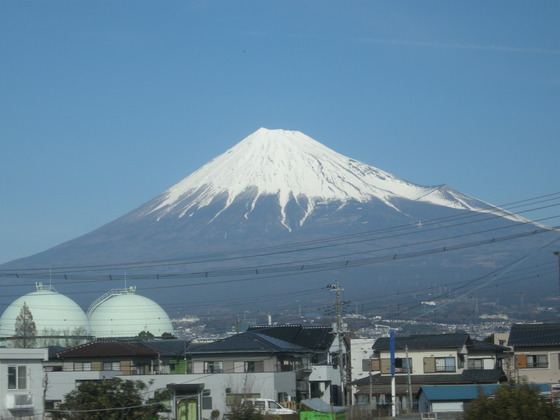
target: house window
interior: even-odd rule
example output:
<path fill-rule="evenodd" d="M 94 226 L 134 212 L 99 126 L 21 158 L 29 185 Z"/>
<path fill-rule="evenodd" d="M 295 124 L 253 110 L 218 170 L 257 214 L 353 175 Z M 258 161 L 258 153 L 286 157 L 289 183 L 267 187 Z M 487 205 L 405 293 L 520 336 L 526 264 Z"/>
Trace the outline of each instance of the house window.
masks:
<path fill-rule="evenodd" d="M 278 363 L 278 371 L 285 372 L 294 370 L 294 366 L 292 361 L 285 359 L 283 360 L 279 360 Z"/>
<path fill-rule="evenodd" d="M 132 363 L 131 366 L 131 375 L 143 375 L 149 373 L 149 365 L 145 363 Z"/>
<path fill-rule="evenodd" d="M 244 372 L 249 373 L 255 373 L 264 372 L 264 362 L 262 361 L 248 361 L 244 362 Z"/>
<path fill-rule="evenodd" d="M 484 369 L 484 360 L 482 359 L 469 359 L 468 362 L 468 369 L 476 370 L 480 370 Z"/>
<path fill-rule="evenodd" d="M 74 362 L 74 371 L 91 371 L 91 363 L 89 362 Z"/>
<path fill-rule="evenodd" d="M 412 373 L 412 360 L 411 358 L 405 359 L 407 358 L 395 358 L 395 373 L 408 373 L 408 372 Z"/>
<path fill-rule="evenodd" d="M 545 355 L 525 355 L 521 354 L 515 356 L 515 360 L 516 368 L 520 369 L 531 368 L 548 368 L 548 355 L 544 354 Z"/>
<path fill-rule="evenodd" d="M 445 357 L 437 358 L 436 356 L 435 361 L 435 368 L 436 372 L 454 372 L 456 371 L 455 362 L 455 358 L 453 357 Z"/>
<path fill-rule="evenodd" d="M 106 371 L 119 371 L 120 369 L 120 362 L 103 362 L 103 370 Z"/>
<path fill-rule="evenodd" d="M 205 361 L 204 364 L 204 373 L 222 373 L 223 371 L 222 362 L 212 361 Z"/>
<path fill-rule="evenodd" d="M 15 389 L 22 390 L 27 389 L 27 366 L 23 365 L 18 366 L 8 366 L 8 389 Z"/>
<path fill-rule="evenodd" d="M 208 396 L 204 396 L 203 398 L 202 396 L 202 409 L 205 410 L 211 410 L 212 408 L 212 397 Z"/>
<path fill-rule="evenodd" d="M 356 404 L 368 404 L 369 402 L 369 395 L 359 394 L 358 394 L 354 397 L 356 397 Z"/>
<path fill-rule="evenodd" d="M 548 355 L 527 355 L 527 368 L 548 368 Z"/>

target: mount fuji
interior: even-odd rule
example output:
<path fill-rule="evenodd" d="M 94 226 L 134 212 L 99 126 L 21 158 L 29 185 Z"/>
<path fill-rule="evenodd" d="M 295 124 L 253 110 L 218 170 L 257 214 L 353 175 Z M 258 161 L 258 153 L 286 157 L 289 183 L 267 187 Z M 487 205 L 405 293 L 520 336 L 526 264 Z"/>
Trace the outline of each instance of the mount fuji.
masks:
<path fill-rule="evenodd" d="M 160 272 L 206 272 L 235 267 L 282 265 L 313 261 L 353 261 L 355 255 L 385 258 L 416 253 L 425 257 L 383 269 L 381 265 L 351 274 L 361 288 L 373 270 L 388 283 L 392 278 L 437 281 L 474 274 L 510 261 L 514 256 L 538 245 L 540 241 L 524 236 L 539 227 L 525 219 L 498 207 L 461 193 L 446 185 L 423 186 L 412 183 L 357 160 L 341 155 L 300 132 L 260 128 L 230 149 L 212 160 L 158 196 L 127 214 L 91 232 L 38 254 L 4 264 L 1 269 L 24 278 L 27 271 L 44 267 L 43 276 L 59 273 L 59 282 L 69 279 L 69 267 L 102 266 L 110 273 L 125 267 L 131 272 L 147 262 L 154 262 L 150 269 L 161 283 Z M 162 264 L 156 269 L 156 261 L 192 261 L 188 268 Z M 324 272 L 320 281 L 345 276 L 343 269 Z M 438 248 L 467 250 L 433 257 L 431 250 Z M 272 250 L 249 262 L 242 259 L 258 250 Z M 497 236 L 521 237 L 522 241 L 492 241 Z M 246 256 L 233 262 L 222 256 L 235 253 Z M 67 288 L 79 288 L 70 281 Z"/>

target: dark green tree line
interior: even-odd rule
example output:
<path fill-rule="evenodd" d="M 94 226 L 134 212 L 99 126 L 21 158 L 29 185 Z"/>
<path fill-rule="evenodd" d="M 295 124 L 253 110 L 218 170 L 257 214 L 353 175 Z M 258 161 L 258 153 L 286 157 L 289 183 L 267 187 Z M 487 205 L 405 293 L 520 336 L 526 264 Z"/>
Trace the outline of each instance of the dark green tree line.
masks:
<path fill-rule="evenodd" d="M 543 396 L 539 388 L 525 383 L 520 384 L 512 384 L 500 386 L 493 395 L 487 395 L 482 392 L 478 399 L 472 401 L 471 405 L 465 412 L 465 420 L 543 420 L 541 419 L 553 420 L 560 419 L 560 409 L 551 403 L 550 399 Z"/>

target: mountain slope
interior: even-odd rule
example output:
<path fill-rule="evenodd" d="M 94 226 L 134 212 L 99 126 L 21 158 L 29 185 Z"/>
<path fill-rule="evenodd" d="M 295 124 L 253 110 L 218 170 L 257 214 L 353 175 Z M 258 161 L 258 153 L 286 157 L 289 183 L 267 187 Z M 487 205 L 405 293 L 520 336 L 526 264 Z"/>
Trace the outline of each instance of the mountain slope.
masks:
<path fill-rule="evenodd" d="M 307 284 L 323 284 L 343 278 L 352 280 L 357 294 L 365 289 L 394 287 L 399 284 L 445 283 L 448 279 L 469 278 L 505 264 L 540 245 L 539 238 L 524 238 L 537 227 L 517 216 L 492 205 L 463 194 L 445 185 L 430 187 L 416 185 L 374 167 L 339 154 L 299 132 L 261 128 L 158 196 L 127 214 L 91 232 L 38 254 L 11 262 L 0 267 L 3 272 L 17 279 L 28 278 L 33 281 L 52 277 L 63 292 L 87 293 L 102 292 L 117 287 L 140 270 L 153 274 L 138 277 L 145 281 L 136 286 L 151 288 L 165 300 L 174 298 L 166 289 L 186 286 L 188 278 L 198 278 L 196 273 L 206 273 L 196 283 L 200 290 L 189 289 L 189 298 L 193 299 L 213 293 L 228 296 L 254 291 L 250 284 L 244 287 L 222 285 L 209 286 L 208 273 L 230 268 L 305 266 L 327 262 L 341 268 L 340 262 L 366 258 L 378 259 L 387 263 L 350 271 L 320 269 L 315 277 L 300 270 Z M 293 273 L 267 284 L 267 291 L 301 288 L 301 279 Z M 145 262 L 180 259 L 176 264 L 151 264 L 149 271 Z M 82 277 L 74 278 L 76 271 L 65 267 L 100 265 L 91 269 L 77 268 Z M 264 250 L 258 258 L 246 258 L 247 250 Z M 518 241 L 500 242 L 499 236 L 520 236 Z M 238 260 L 228 259 L 230 251 L 244 256 Z M 164 273 L 175 273 L 176 277 L 164 281 Z M 465 250 L 453 253 L 441 251 L 454 248 Z M 477 247 L 469 246 L 478 242 L 488 245 Z M 102 269 L 106 277 L 99 277 Z"/>

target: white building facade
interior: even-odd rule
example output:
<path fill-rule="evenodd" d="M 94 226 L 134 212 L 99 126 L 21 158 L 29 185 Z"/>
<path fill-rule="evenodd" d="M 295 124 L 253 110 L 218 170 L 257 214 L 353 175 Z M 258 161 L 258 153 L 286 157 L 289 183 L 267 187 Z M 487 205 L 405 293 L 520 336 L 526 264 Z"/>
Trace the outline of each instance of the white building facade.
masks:
<path fill-rule="evenodd" d="M 32 417 L 36 418 L 44 414 L 43 395 L 45 383 L 45 376 L 43 368 L 43 363 L 48 360 L 48 349 L 22 349 L 0 348 L 0 418 L 5 419 Z"/>

